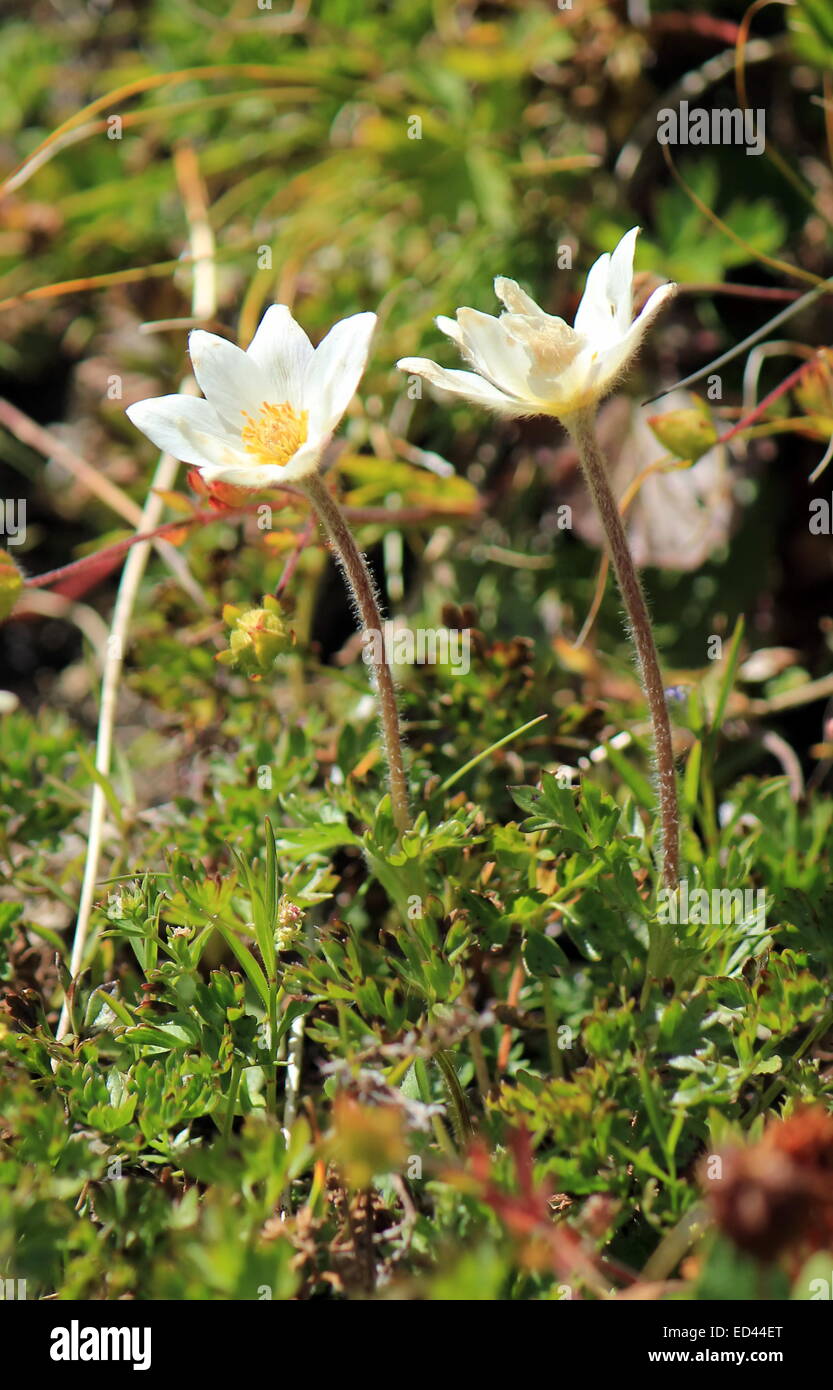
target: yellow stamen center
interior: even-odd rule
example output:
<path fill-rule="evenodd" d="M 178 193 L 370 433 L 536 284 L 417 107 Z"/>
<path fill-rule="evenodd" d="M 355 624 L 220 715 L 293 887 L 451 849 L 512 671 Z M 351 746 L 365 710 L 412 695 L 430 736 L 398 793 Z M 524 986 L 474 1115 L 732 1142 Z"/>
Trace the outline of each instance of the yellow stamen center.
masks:
<path fill-rule="evenodd" d="M 258 464 L 284 466 L 308 437 L 308 412 L 295 410 L 288 402 L 277 404 L 263 401 L 258 418 L 254 418 L 247 412 L 242 412 L 246 423 L 241 432 L 242 439 L 247 452 L 253 455 Z"/>

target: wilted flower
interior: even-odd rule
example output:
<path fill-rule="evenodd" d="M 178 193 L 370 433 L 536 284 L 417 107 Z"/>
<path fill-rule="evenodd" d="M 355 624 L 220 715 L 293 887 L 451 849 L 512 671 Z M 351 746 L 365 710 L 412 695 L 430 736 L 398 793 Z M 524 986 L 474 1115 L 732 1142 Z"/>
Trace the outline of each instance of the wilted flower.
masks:
<path fill-rule="evenodd" d="M 718 443 L 711 447 L 694 419 L 685 440 L 675 428 L 686 414 L 705 422 L 701 410 L 686 411 L 690 397 L 683 391 L 666 396 L 667 411 L 660 425 L 626 396 L 618 395 L 604 404 L 598 416 L 597 432 L 614 494 L 629 502 L 622 518 L 636 566 L 686 571 L 695 570 L 728 542 L 736 505 L 732 491 L 731 446 Z M 558 477 L 559 492 L 570 507 L 574 533 L 592 545 L 604 545 L 604 528 L 577 475 L 573 486 Z M 676 443 L 682 459 L 700 455 L 692 467 L 660 467 L 662 456 L 657 439 L 665 449 Z M 567 449 L 561 459 L 566 473 Z"/>
<path fill-rule="evenodd" d="M 759 1143 L 742 1147 L 734 1145 L 702 1162 L 701 1174 L 718 1227 L 744 1251 L 768 1262 L 783 1252 L 828 1249 L 833 1238 L 833 1117 L 819 1105 L 799 1108 L 788 1120 L 772 1120 Z"/>
<path fill-rule="evenodd" d="M 286 305 L 272 305 L 267 311 L 246 352 L 220 337 L 198 329 L 190 334 L 189 347 L 194 373 L 205 400 L 178 394 L 140 401 L 127 409 L 128 418 L 161 449 L 199 469 L 207 482 L 223 482 L 257 490 L 300 480 L 316 472 L 323 450 L 355 392 L 364 370 L 377 317 L 365 312 L 338 322 L 315 350 Z"/>
<path fill-rule="evenodd" d="M 566 419 L 605 397 L 635 353 L 648 326 L 676 287 L 669 282 L 654 291 L 637 318 L 633 320 L 633 257 L 638 228 L 632 228 L 611 253 L 605 253 L 592 265 L 572 329 L 560 318 L 546 314 L 514 280 L 497 276 L 494 289 L 507 310 L 498 319 L 471 308 L 458 308 L 456 320 L 441 316 L 435 322 L 453 340 L 475 371 L 446 370 L 426 358 L 405 358 L 396 363 L 401 370 L 424 377 L 429 383 L 510 416 L 548 415 Z"/>

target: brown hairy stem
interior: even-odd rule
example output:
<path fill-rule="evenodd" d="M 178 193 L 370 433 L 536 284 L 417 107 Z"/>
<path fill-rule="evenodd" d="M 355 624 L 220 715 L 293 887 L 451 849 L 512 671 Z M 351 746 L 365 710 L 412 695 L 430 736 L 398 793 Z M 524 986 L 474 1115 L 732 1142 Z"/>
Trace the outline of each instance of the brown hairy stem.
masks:
<path fill-rule="evenodd" d="M 367 632 L 381 635 L 384 631 L 373 582 L 365 557 L 358 548 L 341 509 L 318 474 L 314 474 L 300 484 L 307 495 L 333 548 L 350 590 L 363 628 Z M 388 765 L 392 806 L 395 824 L 400 834 L 410 827 L 411 821 L 396 698 L 392 675 L 381 643 L 382 655 L 376 656 L 380 643 L 372 640 L 369 645 L 372 677 L 379 705 L 383 742 Z"/>
<path fill-rule="evenodd" d="M 607 546 L 627 613 L 638 660 L 638 666 L 652 721 L 657 769 L 664 885 L 675 890 L 679 884 L 679 815 L 672 738 L 664 689 L 653 632 L 640 580 L 631 554 L 622 520 L 608 480 L 605 462 L 597 443 L 593 409 L 585 409 L 563 421 L 577 445 L 582 467 L 606 536 Z"/>

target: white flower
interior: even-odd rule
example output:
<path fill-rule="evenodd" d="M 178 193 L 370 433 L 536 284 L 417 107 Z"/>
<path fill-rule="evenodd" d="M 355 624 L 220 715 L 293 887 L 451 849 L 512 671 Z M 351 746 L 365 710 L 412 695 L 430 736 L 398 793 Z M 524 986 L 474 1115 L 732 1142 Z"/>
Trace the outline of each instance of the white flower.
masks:
<path fill-rule="evenodd" d="M 687 467 L 656 468 L 664 450 L 647 421 L 656 408 L 640 409 L 632 399 L 620 395 L 605 403 L 597 418 L 597 438 L 608 464 L 608 474 L 613 492 L 622 499 L 638 477 L 643 479 L 623 518 L 631 552 L 637 568 L 653 567 L 681 572 L 697 569 L 728 541 L 736 508 L 732 492 L 731 445 L 715 445 Z M 573 533 L 596 547 L 604 546 L 604 530 L 594 507 L 577 477 L 563 495 L 572 510 Z M 674 412 L 691 409 L 693 397 L 685 390 L 675 390 L 662 399 L 670 419 Z"/>
<path fill-rule="evenodd" d="M 285 305 L 273 305 L 267 310 L 247 351 L 213 334 L 197 329 L 190 334 L 189 347 L 194 373 L 206 399 L 173 395 L 138 402 L 127 409 L 128 418 L 161 449 L 198 468 L 207 482 L 220 481 L 246 488 L 265 488 L 302 479 L 316 471 L 323 450 L 355 392 L 366 363 L 377 316 L 364 312 L 336 323 L 316 350 Z"/>
<path fill-rule="evenodd" d="M 497 318 L 470 308 L 459 308 L 455 320 L 440 316 L 435 322 L 454 342 L 475 371 L 447 370 L 424 358 L 404 358 L 396 364 L 403 371 L 424 377 L 430 384 L 507 415 L 524 416 L 540 414 L 567 418 L 606 396 L 638 348 L 647 327 L 677 286 L 665 284 L 653 292 L 638 317 L 633 321 L 633 259 L 638 227 L 624 235 L 613 253 L 604 253 L 591 267 L 573 329 L 559 318 L 546 314 L 512 279 L 495 278 L 495 292 L 507 310 Z"/>

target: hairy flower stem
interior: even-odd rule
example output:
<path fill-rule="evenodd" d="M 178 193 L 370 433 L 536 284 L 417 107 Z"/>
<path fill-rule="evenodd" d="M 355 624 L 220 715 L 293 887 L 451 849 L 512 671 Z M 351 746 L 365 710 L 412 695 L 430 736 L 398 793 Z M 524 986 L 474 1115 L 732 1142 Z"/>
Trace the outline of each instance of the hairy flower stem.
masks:
<path fill-rule="evenodd" d="M 365 632 L 381 635 L 384 631 L 373 582 L 365 557 L 358 548 L 340 507 L 321 478 L 316 474 L 305 479 L 302 486 L 316 512 L 341 567 L 354 600 L 360 621 Z M 369 644 L 371 673 L 379 705 L 383 742 L 389 770 L 391 798 L 394 820 L 400 834 L 409 828 L 411 823 L 397 704 L 392 674 L 384 652 L 384 641 L 379 636 Z M 381 646 L 381 656 L 376 655 Z"/>
<path fill-rule="evenodd" d="M 664 885 L 673 891 L 679 886 L 679 816 L 671 730 L 657 652 L 647 606 L 616 501 L 609 485 L 605 463 L 597 442 L 593 409 L 585 409 L 563 421 L 575 441 L 591 495 L 604 529 L 608 548 L 627 613 L 637 654 L 639 670 L 652 721 L 657 769 Z"/>

